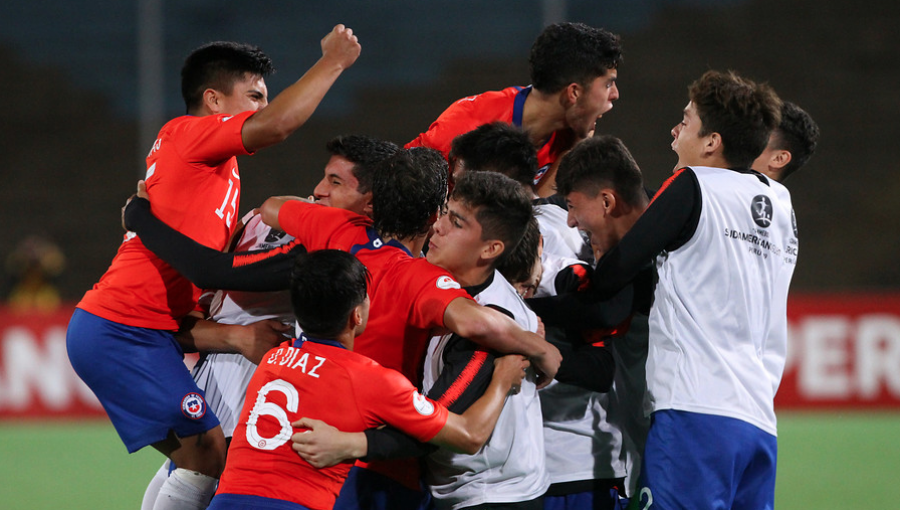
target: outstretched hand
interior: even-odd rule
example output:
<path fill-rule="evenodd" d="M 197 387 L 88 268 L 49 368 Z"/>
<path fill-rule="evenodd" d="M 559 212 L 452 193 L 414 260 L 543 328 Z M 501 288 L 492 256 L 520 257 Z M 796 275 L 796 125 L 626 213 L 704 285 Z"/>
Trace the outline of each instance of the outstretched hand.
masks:
<path fill-rule="evenodd" d="M 353 65 L 361 53 L 361 45 L 359 44 L 357 36 L 353 35 L 353 30 L 341 24 L 337 24 L 331 32 L 322 39 L 321 45 L 323 57 L 332 60 L 339 65 L 342 69 L 346 69 Z"/>

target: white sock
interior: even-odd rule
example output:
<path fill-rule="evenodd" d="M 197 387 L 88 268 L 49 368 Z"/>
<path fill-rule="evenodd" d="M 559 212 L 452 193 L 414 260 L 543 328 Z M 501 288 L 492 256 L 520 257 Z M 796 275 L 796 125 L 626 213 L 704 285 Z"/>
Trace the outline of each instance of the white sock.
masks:
<path fill-rule="evenodd" d="M 166 480 L 161 488 L 153 510 L 201 510 L 207 507 L 216 489 L 217 479 L 195 472 L 180 468 L 176 468 Z"/>
<path fill-rule="evenodd" d="M 144 495 L 141 507 L 141 510 L 153 510 L 156 501 L 160 490 L 169 475 L 169 467 L 171 461 L 167 459 L 162 466 L 156 473 L 149 483 Z"/>

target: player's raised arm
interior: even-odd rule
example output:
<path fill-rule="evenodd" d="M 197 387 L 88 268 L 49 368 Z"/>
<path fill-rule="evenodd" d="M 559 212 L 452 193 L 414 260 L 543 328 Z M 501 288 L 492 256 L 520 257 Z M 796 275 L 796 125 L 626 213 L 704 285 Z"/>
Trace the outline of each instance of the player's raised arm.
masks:
<path fill-rule="evenodd" d="M 351 29 L 339 24 L 321 41 L 322 56 L 299 80 L 276 96 L 267 106 L 245 121 L 241 133 L 244 147 L 250 152 L 279 143 L 307 121 L 341 73 L 355 62 L 361 51 L 361 47 L 356 36 Z"/>

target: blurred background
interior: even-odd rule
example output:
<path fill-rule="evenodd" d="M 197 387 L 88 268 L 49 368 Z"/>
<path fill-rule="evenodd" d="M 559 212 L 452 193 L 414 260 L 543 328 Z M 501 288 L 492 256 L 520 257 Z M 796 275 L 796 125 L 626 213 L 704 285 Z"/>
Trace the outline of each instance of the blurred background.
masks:
<path fill-rule="evenodd" d="M 900 472 L 900 448 L 895 438 L 900 419 L 900 235 L 900 122 L 900 5 L 884 0 L 856 3 L 834 0 L 419 0 L 335 0 L 328 2 L 221 0 L 46 0 L 3 4 L 0 14 L 0 94 L 5 105 L 0 120 L 0 223 L 5 227 L 0 243 L 0 321 L 0 508 L 50 508 L 54 491 L 68 508 L 137 508 L 143 488 L 162 457 L 151 451 L 128 457 L 87 389 L 72 374 L 65 353 L 65 327 L 72 307 L 105 271 L 122 239 L 120 209 L 145 171 L 144 158 L 163 122 L 184 112 L 179 90 L 180 63 L 193 48 L 212 40 L 229 39 L 257 44 L 273 58 L 278 72 L 266 80 L 271 98 L 301 76 L 321 55 L 319 41 L 338 22 L 353 28 L 364 48 L 358 62 L 342 75 L 310 121 L 284 143 L 241 161 L 243 213 L 275 194 L 310 195 L 328 158 L 324 143 L 338 134 L 365 133 L 404 144 L 426 128 L 456 98 L 529 82 L 527 59 L 531 43 L 546 24 L 566 20 L 604 27 L 621 35 L 626 56 L 617 80 L 621 98 L 597 125 L 597 132 L 619 136 L 631 150 L 651 187 L 659 186 L 673 169 L 670 129 L 680 120 L 690 83 L 708 69 L 733 70 L 749 78 L 770 83 L 780 95 L 807 110 L 822 128 L 818 151 L 803 170 L 788 180 L 800 229 L 800 257 L 792 285 L 791 354 L 779 399 L 780 437 L 779 508 L 866 508 L 894 506 L 900 493 L 891 475 Z M 53 492 L 44 490 L 42 474 L 59 465 L 76 466 Z M 110 476 L 102 485 L 90 485 L 100 470 Z"/>

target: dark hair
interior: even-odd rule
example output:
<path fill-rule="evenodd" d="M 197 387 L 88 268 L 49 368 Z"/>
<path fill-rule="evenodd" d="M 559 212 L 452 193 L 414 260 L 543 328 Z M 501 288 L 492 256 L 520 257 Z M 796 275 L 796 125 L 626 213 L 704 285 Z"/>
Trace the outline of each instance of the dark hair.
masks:
<path fill-rule="evenodd" d="M 364 194 L 372 190 L 374 170 L 377 164 L 400 151 L 400 147 L 392 142 L 386 141 L 368 135 L 342 135 L 331 139 L 326 145 L 326 149 L 334 156 L 340 156 L 353 163 L 352 173 L 358 182 L 357 193 Z"/>
<path fill-rule="evenodd" d="M 493 171 L 501 173 L 529 187 L 533 185 L 534 178 L 538 170 L 536 149 L 524 131 L 508 123 L 498 121 L 482 125 L 473 130 L 455 137 L 451 143 L 450 158 L 463 160 L 468 171 Z"/>
<path fill-rule="evenodd" d="M 525 230 L 520 241 L 514 249 L 510 250 L 507 256 L 496 268 L 511 284 L 525 282 L 530 278 L 535 265 L 539 260 L 538 250 L 540 245 L 541 234 L 537 220 L 534 216 L 528 221 Z"/>
<path fill-rule="evenodd" d="M 504 252 L 494 261 L 494 267 L 499 266 L 513 252 L 523 236 L 529 221 L 533 218 L 533 209 L 530 196 L 525 188 L 503 174 L 492 172 L 466 172 L 454 186 L 451 198 L 460 202 L 475 212 L 475 217 L 482 229 L 482 240 L 501 240 L 504 244 Z"/>
<path fill-rule="evenodd" d="M 820 133 L 818 126 L 808 113 L 792 102 L 784 101 L 781 112 L 782 118 L 780 125 L 773 131 L 771 143 L 778 149 L 790 151 L 791 155 L 791 160 L 782 170 L 781 176 L 782 180 L 803 167 L 816 150 Z"/>
<path fill-rule="evenodd" d="M 448 186 L 448 176 L 447 163 L 439 151 L 424 147 L 418 147 L 408 150 L 403 150 L 378 164 L 374 171 L 373 184 L 373 217 L 374 225 L 379 235 L 407 239 L 426 233 L 446 201 Z"/>
<path fill-rule="evenodd" d="M 714 71 L 708 71 L 689 87 L 689 96 L 696 108 L 702 124 L 700 136 L 706 136 L 714 132 L 721 134 L 723 146 L 723 155 L 729 165 L 737 168 L 744 167 L 748 168 L 766 147 L 771 131 L 780 124 L 782 103 L 772 88 L 765 84 L 758 84 L 739 76 L 732 71 L 725 73 Z"/>
<path fill-rule="evenodd" d="M 307 334 L 318 338 L 332 339 L 339 335 L 347 325 L 351 312 L 364 301 L 367 295 L 368 272 L 364 265 L 351 254 L 337 250 L 325 249 L 299 255 L 296 259 L 292 271 L 290 292 L 293 309 L 299 325 Z"/>
<path fill-rule="evenodd" d="M 189 113 L 201 105 L 203 93 L 208 87 L 227 94 L 231 93 L 236 82 L 244 79 L 246 75 L 264 77 L 274 72 L 272 61 L 260 48 L 252 45 L 227 41 L 217 41 L 202 46 L 196 49 L 186 58 L 181 71 L 181 89 L 187 112 Z"/>
<path fill-rule="evenodd" d="M 608 70 L 617 68 L 623 59 L 619 36 L 600 28 L 594 28 L 582 23 L 565 22 L 547 26 L 533 43 L 529 60 L 531 71 L 531 82 L 534 88 L 544 93 L 556 93 L 571 83 L 577 83 L 584 86 L 597 77 L 605 75 Z"/>
<path fill-rule="evenodd" d="M 572 192 L 578 191 L 592 198 L 604 187 L 611 187 L 628 205 L 640 205 L 646 197 L 643 187 L 642 173 L 631 154 L 621 140 L 613 136 L 603 135 L 587 139 L 577 144 L 561 160 L 557 170 L 556 181 L 557 192 L 564 197 Z"/>

